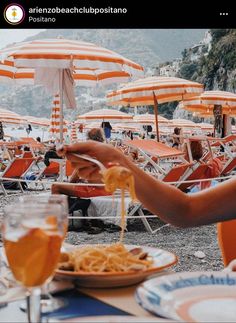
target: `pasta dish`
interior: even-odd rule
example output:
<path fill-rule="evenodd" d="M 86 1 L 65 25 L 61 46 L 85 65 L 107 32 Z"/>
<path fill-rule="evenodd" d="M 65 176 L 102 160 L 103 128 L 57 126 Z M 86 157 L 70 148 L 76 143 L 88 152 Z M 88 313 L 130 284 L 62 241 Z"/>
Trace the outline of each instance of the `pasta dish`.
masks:
<path fill-rule="evenodd" d="M 105 189 L 109 192 L 114 194 L 115 190 L 120 189 L 123 191 L 128 190 L 132 200 L 135 200 L 136 198 L 134 186 L 134 179 L 132 174 L 131 171 L 124 167 L 120 166 L 114 166 L 110 168 L 103 172 L 103 180 L 105 185 Z"/>
<path fill-rule="evenodd" d="M 151 267 L 153 262 L 151 258 L 152 257 L 148 257 L 147 253 L 143 252 L 142 248 L 136 248 L 131 250 L 127 250 L 123 244 L 117 243 L 118 244 L 107 245 L 103 245 L 87 246 L 79 247 L 69 253 L 65 253 L 61 255 L 61 259 L 59 265 L 59 269 L 80 272 L 114 273 L 124 272 L 145 270 Z"/>
<path fill-rule="evenodd" d="M 126 190 L 128 191 L 132 200 L 136 199 L 134 184 L 134 178 L 132 172 L 124 167 L 120 166 L 112 166 L 104 171 L 102 174 L 105 188 L 108 192 L 113 193 L 119 188 L 121 191 L 121 231 L 119 243 L 108 245 L 91 245 L 79 247 L 68 253 L 62 253 L 58 269 L 81 273 L 113 273 L 132 272 L 145 270 L 152 266 L 153 262 L 152 258 L 148 257 L 147 253 L 143 252 L 142 248 L 137 248 L 129 250 L 123 245 L 123 241 L 125 226 L 125 215 L 126 215 L 124 199 Z"/>
<path fill-rule="evenodd" d="M 120 243 L 122 243 L 124 235 L 125 225 L 125 215 L 126 215 L 124 199 L 125 195 L 125 190 L 128 190 L 132 201 L 136 200 L 135 190 L 134 185 L 134 179 L 133 175 L 130 170 L 124 167 L 120 166 L 114 166 L 110 168 L 103 172 L 103 179 L 105 186 L 105 188 L 108 192 L 113 193 L 118 189 L 122 190 L 121 191 L 121 226 Z"/>

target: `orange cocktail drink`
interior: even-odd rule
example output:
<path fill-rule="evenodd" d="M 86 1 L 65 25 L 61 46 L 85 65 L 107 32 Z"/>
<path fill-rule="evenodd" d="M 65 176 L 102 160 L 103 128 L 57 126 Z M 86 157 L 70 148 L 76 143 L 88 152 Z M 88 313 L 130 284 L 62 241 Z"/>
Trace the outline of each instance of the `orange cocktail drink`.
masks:
<path fill-rule="evenodd" d="M 53 274 L 59 260 L 61 247 L 63 236 L 54 230 L 49 230 L 46 228 L 39 227 L 37 228 L 31 228 L 12 233 L 6 234 L 4 241 L 5 250 L 9 265 L 16 280 L 20 282 L 27 287 L 40 286 L 46 282 Z"/>
<path fill-rule="evenodd" d="M 5 251 L 8 261 L 10 267 L 15 279 L 21 283 L 26 287 L 42 286 L 48 279 L 52 277 L 55 269 L 59 260 L 61 247 L 65 233 L 65 223 L 62 214 L 62 209 L 60 205 L 53 205 L 48 205 L 38 206 L 34 209 L 22 206 L 19 207 L 14 210 L 10 207 L 6 208 L 7 215 L 4 222 L 3 234 Z"/>
<path fill-rule="evenodd" d="M 65 220 L 63 208 L 60 204 L 51 204 L 45 203 L 39 204 L 31 202 L 19 201 L 18 203 L 7 206 L 4 210 L 5 215 L 2 229 L 5 251 L 10 268 L 16 280 L 27 288 L 27 314 L 29 322 L 41 322 L 40 294 L 42 285 L 49 282 L 52 278 L 60 257 L 60 252 L 65 232 Z"/>

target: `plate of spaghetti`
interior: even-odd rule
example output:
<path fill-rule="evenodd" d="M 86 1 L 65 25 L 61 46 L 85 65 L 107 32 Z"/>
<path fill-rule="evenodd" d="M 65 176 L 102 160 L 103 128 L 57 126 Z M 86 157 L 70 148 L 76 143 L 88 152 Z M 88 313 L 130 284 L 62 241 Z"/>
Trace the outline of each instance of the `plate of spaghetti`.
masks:
<path fill-rule="evenodd" d="M 77 286 L 102 288 L 128 286 L 138 283 L 164 269 L 174 265 L 177 261 L 176 255 L 168 251 L 162 249 L 146 246 L 126 245 L 119 242 L 114 244 L 109 244 L 72 246 L 65 252 L 61 254 L 61 258 L 56 273 L 56 277 L 66 279 L 76 280 Z"/>
<path fill-rule="evenodd" d="M 119 242 L 112 244 L 84 245 L 79 246 L 65 245 L 66 252 L 62 253 L 60 261 L 55 275 L 64 279 L 75 279 L 78 286 L 103 288 L 133 285 L 162 270 L 173 265 L 177 262 L 177 258 L 175 254 L 161 249 L 144 246 L 130 245 L 124 245 L 123 240 L 125 228 L 125 212 L 124 201 L 125 191 L 128 191 L 131 198 L 134 202 L 136 199 L 134 177 L 130 170 L 121 166 L 112 166 L 105 170 L 102 174 L 104 184 L 107 191 L 113 194 L 117 189 L 121 190 L 121 230 Z"/>

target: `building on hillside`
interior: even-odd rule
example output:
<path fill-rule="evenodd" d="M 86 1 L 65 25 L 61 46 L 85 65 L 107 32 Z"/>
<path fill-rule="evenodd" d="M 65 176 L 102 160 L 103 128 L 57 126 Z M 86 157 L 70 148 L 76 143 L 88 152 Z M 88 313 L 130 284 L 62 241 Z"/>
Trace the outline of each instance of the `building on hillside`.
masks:
<path fill-rule="evenodd" d="M 163 65 L 163 64 L 159 66 L 159 75 L 162 76 L 174 77 L 178 73 L 180 66 L 181 59 L 176 59 L 171 62 L 167 62 L 169 63 Z"/>

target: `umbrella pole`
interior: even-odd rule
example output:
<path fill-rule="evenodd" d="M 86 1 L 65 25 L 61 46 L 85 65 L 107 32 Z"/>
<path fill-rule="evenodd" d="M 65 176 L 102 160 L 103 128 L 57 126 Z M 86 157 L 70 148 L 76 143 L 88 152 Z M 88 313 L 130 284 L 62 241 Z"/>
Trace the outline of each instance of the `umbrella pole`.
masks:
<path fill-rule="evenodd" d="M 59 86 L 59 90 L 60 104 L 60 144 L 64 143 L 63 142 L 63 69 L 60 69 L 59 84 L 60 82 Z"/>
<path fill-rule="evenodd" d="M 43 126 L 42 133 L 42 143 L 44 139 L 44 128 Z"/>
<path fill-rule="evenodd" d="M 156 130 L 157 138 L 157 142 L 159 142 L 159 133 L 158 118 L 158 105 L 156 97 L 154 91 L 153 92 L 154 106 L 155 120 Z"/>
<path fill-rule="evenodd" d="M 59 82 L 60 82 L 59 86 L 59 90 L 60 106 L 60 144 L 64 143 L 63 142 L 63 69 L 60 69 L 59 78 Z M 59 175 L 58 180 L 61 181 L 63 180 L 63 164 L 61 163 L 59 163 Z"/>

